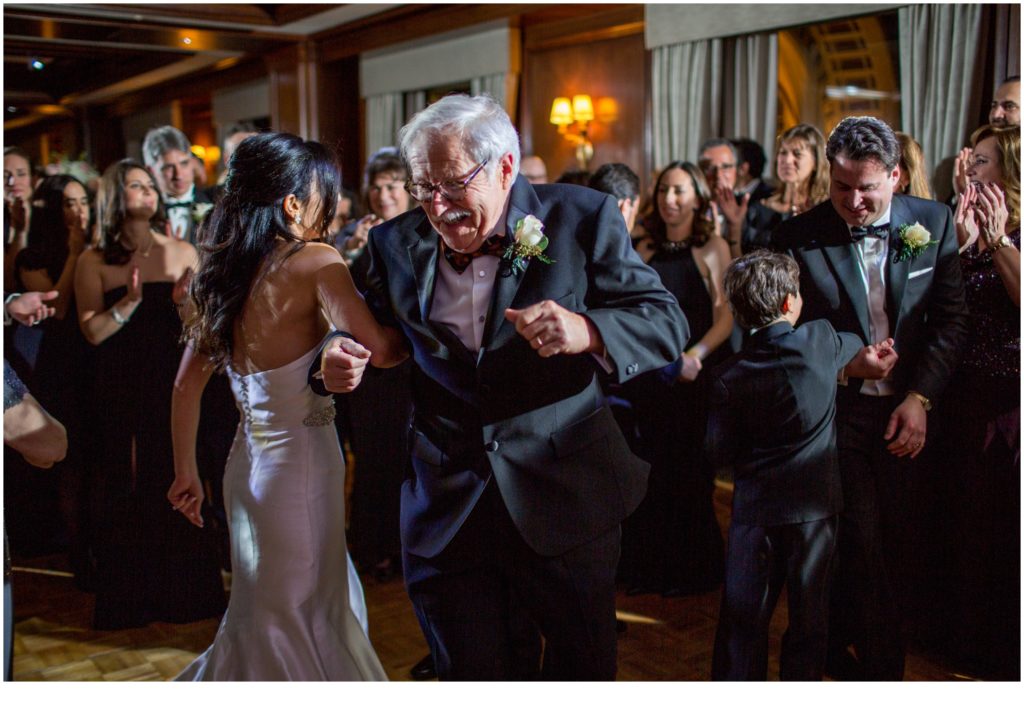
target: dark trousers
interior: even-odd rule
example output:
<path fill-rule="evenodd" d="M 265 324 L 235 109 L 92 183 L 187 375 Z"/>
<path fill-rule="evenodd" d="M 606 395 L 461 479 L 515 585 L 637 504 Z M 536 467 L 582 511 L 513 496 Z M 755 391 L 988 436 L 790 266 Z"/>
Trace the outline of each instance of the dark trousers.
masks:
<path fill-rule="evenodd" d="M 555 557 L 541 557 L 525 543 L 515 527 L 492 480 L 455 538 L 441 554 L 430 559 L 404 553 L 406 586 L 433 656 L 440 680 L 503 680 L 531 678 L 530 664 L 525 664 L 515 638 L 521 638 L 523 616 L 536 622 L 545 641 L 542 678 L 549 680 L 614 680 L 616 672 L 615 573 L 619 555 L 620 528 L 614 527 L 588 543 Z"/>
<path fill-rule="evenodd" d="M 712 664 L 712 680 L 750 681 L 767 680 L 769 626 L 782 586 L 786 584 L 789 622 L 783 637 L 780 664 L 780 680 L 820 680 L 823 675 L 827 650 L 829 596 L 835 550 L 838 516 L 804 523 L 763 526 L 731 523 L 726 565 L 726 576 Z"/>
<path fill-rule="evenodd" d="M 909 458 L 896 458 L 886 450 L 885 430 L 891 414 L 901 400 L 897 397 L 872 397 L 841 390 L 837 402 L 837 443 L 845 508 L 840 515 L 838 538 L 838 557 L 829 622 L 829 670 L 845 680 L 899 680 L 903 679 L 905 655 L 899 599 L 904 585 L 902 564 L 905 560 L 907 492 L 905 484 L 913 466 Z M 852 644 L 857 658 L 851 658 L 845 650 Z"/>

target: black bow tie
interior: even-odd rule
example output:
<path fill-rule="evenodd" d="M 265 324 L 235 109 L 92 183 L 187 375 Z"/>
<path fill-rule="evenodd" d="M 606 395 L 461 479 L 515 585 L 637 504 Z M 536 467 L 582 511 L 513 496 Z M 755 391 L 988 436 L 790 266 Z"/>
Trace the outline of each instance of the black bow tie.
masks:
<path fill-rule="evenodd" d="M 505 237 L 499 236 L 492 236 L 486 240 L 478 250 L 471 253 L 464 253 L 455 251 L 449 248 L 442 239 L 441 245 L 444 256 L 453 269 L 461 275 L 468 267 L 473 259 L 485 255 L 493 255 L 499 257 L 503 257 L 505 246 Z"/>
<path fill-rule="evenodd" d="M 886 223 L 878 226 L 870 225 L 863 227 L 851 227 L 850 231 L 852 240 L 857 242 L 869 236 L 884 239 L 888 236 L 890 229 L 890 224 Z"/>
<path fill-rule="evenodd" d="M 176 208 L 189 208 L 193 205 L 193 201 L 180 201 L 182 202 L 165 203 L 165 209 L 169 211 Z"/>

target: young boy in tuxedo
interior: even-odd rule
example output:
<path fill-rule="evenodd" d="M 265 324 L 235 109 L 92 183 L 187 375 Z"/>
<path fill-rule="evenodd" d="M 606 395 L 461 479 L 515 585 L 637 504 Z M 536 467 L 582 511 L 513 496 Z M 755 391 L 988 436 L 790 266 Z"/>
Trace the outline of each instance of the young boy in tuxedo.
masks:
<path fill-rule="evenodd" d="M 723 596 L 713 658 L 713 680 L 766 680 L 767 672 L 768 628 L 781 588 L 787 586 L 790 623 L 781 643 L 780 678 L 784 680 L 821 680 L 826 656 L 828 608 L 837 519 L 843 501 L 836 451 L 835 404 L 837 379 L 848 364 L 865 363 L 881 368 L 895 363 L 891 339 L 867 348 L 855 333 L 837 333 L 828 321 L 818 320 L 793 328 L 800 314 L 799 267 L 790 256 L 759 250 L 735 260 L 727 270 L 723 285 L 735 318 L 745 331 L 743 350 L 714 370 L 706 448 L 713 461 L 732 470 L 735 484 Z"/>

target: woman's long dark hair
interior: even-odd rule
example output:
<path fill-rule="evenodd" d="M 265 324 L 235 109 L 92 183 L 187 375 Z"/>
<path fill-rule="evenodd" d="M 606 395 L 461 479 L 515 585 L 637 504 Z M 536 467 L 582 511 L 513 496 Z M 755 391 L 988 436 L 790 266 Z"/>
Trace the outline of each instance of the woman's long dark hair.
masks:
<path fill-rule="evenodd" d="M 166 217 L 157 186 L 154 178 L 144 165 L 131 159 L 124 159 L 108 167 L 101 180 L 97 202 L 97 219 L 99 223 L 99 235 L 98 248 L 101 250 L 104 262 L 109 265 L 124 265 L 130 261 L 135 248 L 127 248 L 123 241 L 123 226 L 128 217 L 125 199 L 125 179 L 128 172 L 133 169 L 138 169 L 144 172 L 151 182 L 152 187 L 157 194 L 157 205 L 156 212 L 150 220 L 151 227 L 162 232 L 166 221 Z"/>
<path fill-rule="evenodd" d="M 197 351 L 210 357 L 216 367 L 224 367 L 231 359 L 235 323 L 241 315 L 263 265 L 274 252 L 280 238 L 292 244 L 282 260 L 300 250 L 306 243 L 290 231 L 282 202 L 291 193 L 301 202 L 306 203 L 315 190 L 322 202 L 317 222 L 309 222 L 321 234 L 327 231 L 335 212 L 340 178 L 335 159 L 324 145 L 284 133 L 265 132 L 249 137 L 238 146 L 231 159 L 223 196 L 206 221 L 199 245 L 199 264 L 190 288 L 195 311 L 185 326 L 185 337 L 194 344 Z"/>
<path fill-rule="evenodd" d="M 659 191 L 664 178 L 671 170 L 680 169 L 687 173 L 691 178 L 699 204 L 694 214 L 693 229 L 689 240 L 692 247 L 698 248 L 703 247 L 714 233 L 715 227 L 711 205 L 711 194 L 704 175 L 697 166 L 689 162 L 676 160 L 670 163 L 659 173 L 654 189 L 654 207 L 649 221 L 651 225 L 648 229 L 655 242 L 660 245 L 667 240 L 666 225 L 661 215 L 658 203 Z"/>
<path fill-rule="evenodd" d="M 64 218 L 64 191 L 69 184 L 78 183 L 85 193 L 89 192 L 78 179 L 69 175 L 61 174 L 46 177 L 38 185 L 32 195 L 32 212 L 25 250 L 19 255 L 18 268 L 28 270 L 45 269 L 50 279 L 54 284 L 58 280 L 69 255 L 69 231 Z"/>

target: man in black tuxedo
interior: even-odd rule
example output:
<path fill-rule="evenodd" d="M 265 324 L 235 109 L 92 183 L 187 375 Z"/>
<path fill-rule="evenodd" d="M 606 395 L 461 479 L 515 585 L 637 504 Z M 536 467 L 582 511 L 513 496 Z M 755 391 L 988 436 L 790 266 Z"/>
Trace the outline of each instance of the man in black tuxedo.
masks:
<path fill-rule="evenodd" d="M 169 124 L 149 130 L 143 139 L 142 150 L 145 164 L 152 174 L 161 193 L 161 199 L 166 210 L 170 229 L 169 235 L 195 244 L 198 225 L 213 206 L 213 199 L 208 191 L 196 186 L 192 160 L 191 145 L 184 133 Z"/>
<path fill-rule="evenodd" d="M 959 349 L 967 333 L 967 312 L 951 211 L 945 205 L 892 193 L 899 179 L 900 148 L 890 127 L 875 117 L 845 118 L 830 135 L 826 151 L 831 170 L 830 200 L 782 224 L 777 231 L 778 245 L 792 254 L 800 266 L 805 319 L 827 318 L 837 331 L 856 332 L 868 345 L 892 337 L 898 360 L 889 377 L 841 378 L 837 399 L 838 449 L 845 506 L 839 524 L 839 561 L 830 622 L 829 672 L 842 677 L 895 681 L 903 677 L 904 658 L 898 597 L 902 592 L 901 564 L 907 553 L 902 552 L 908 459 L 916 458 L 925 446 L 928 410 L 940 396 L 958 360 Z M 847 652 L 852 643 L 856 658 Z"/>
<path fill-rule="evenodd" d="M 645 491 L 648 466 L 630 453 L 600 390 L 599 373 L 608 373 L 621 382 L 671 362 L 685 345 L 689 328 L 674 299 L 634 253 L 614 199 L 588 189 L 559 185 L 532 185 L 518 175 L 519 139 L 505 111 L 489 97 L 450 95 L 417 114 L 401 131 L 401 149 L 412 175 L 408 190 L 422 205 L 371 230 L 367 300 L 380 322 L 400 327 L 412 348 L 414 421 L 411 450 L 414 473 L 402 486 L 401 522 L 406 584 L 442 679 L 506 679 L 515 675 L 509 631 L 510 601 L 518 600 L 545 636 L 544 678 L 612 680 L 616 674 L 615 574 L 619 551 L 619 523 L 637 506 Z M 345 389 L 351 357 L 336 345 L 326 353 L 324 377 L 328 389 Z M 543 223 L 547 249 L 527 248 L 541 240 L 536 224 Z"/>

